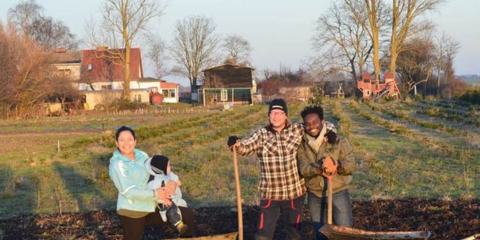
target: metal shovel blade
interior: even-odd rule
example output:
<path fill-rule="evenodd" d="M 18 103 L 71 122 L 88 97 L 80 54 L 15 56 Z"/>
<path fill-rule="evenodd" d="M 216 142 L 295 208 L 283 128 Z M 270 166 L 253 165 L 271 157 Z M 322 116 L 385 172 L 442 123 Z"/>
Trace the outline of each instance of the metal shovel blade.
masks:
<path fill-rule="evenodd" d="M 356 240 L 379 239 L 411 239 L 424 240 L 430 237 L 431 233 L 427 231 L 394 231 L 390 232 L 374 231 L 367 231 L 353 228 L 337 226 L 328 224 L 325 224 L 319 231 L 321 232 L 331 240 Z"/>
<path fill-rule="evenodd" d="M 237 239 L 238 232 L 233 232 L 233 233 L 229 233 L 220 235 L 208 236 L 192 238 L 180 238 L 170 239 L 173 240 L 233 240 Z"/>

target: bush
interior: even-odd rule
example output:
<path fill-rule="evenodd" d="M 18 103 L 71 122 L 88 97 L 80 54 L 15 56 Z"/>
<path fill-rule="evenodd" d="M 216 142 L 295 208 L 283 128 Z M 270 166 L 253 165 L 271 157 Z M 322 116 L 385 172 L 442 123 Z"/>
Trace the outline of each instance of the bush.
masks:
<path fill-rule="evenodd" d="M 480 89 L 469 89 L 461 96 L 460 96 L 459 100 L 465 102 L 473 104 L 480 105 Z"/>
<path fill-rule="evenodd" d="M 113 108 L 117 110 L 127 110 L 138 109 L 147 108 L 149 105 L 145 103 L 138 102 L 134 102 L 127 100 L 123 99 L 119 99 L 112 104 Z"/>

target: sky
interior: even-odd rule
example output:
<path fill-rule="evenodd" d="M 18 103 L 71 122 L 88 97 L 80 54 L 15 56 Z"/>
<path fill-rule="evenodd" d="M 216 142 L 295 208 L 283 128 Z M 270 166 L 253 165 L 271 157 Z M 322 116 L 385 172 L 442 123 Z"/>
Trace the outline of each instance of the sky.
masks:
<path fill-rule="evenodd" d="M 212 19 L 217 26 L 215 33 L 221 36 L 237 34 L 249 41 L 253 49 L 251 55 L 252 65 L 259 71 L 266 69 L 277 70 L 281 67 L 296 71 L 308 57 L 313 56 L 311 40 L 315 27 L 315 23 L 319 16 L 327 11 L 333 0 L 188 0 L 163 0 L 162 3 L 167 3 L 163 16 L 150 22 L 149 30 L 160 35 L 167 44 L 171 43 L 175 23 L 191 15 L 203 15 Z M 436 23 L 439 30 L 444 32 L 459 42 L 461 46 L 455 60 L 455 69 L 457 75 L 470 74 L 480 75 L 480 17 L 478 11 L 480 0 L 447 0 L 434 13 L 429 13 L 426 17 Z M 78 38 L 84 38 L 86 21 L 99 20 L 102 0 L 35 0 L 43 6 L 45 15 L 64 22 Z M 5 23 L 8 11 L 22 0 L 1 0 L 0 9 L 0 19 Z M 188 80 L 179 78 L 166 79 L 188 86 Z M 154 76 L 152 67 L 144 65 L 146 76 Z"/>

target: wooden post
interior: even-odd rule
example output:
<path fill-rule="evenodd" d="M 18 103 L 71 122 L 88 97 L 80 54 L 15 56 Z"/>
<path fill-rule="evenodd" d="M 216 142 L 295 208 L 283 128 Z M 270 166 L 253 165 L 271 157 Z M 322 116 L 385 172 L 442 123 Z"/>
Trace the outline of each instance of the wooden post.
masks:
<path fill-rule="evenodd" d="M 241 193 L 239 175 L 238 164 L 237 159 L 236 148 L 237 147 L 233 146 L 233 156 L 234 166 L 235 178 L 236 192 L 237 198 L 238 218 L 238 231 L 239 237 L 238 235 L 238 240 L 243 240 L 243 221 L 242 204 Z"/>
<path fill-rule="evenodd" d="M 205 92 L 205 88 L 203 88 L 203 105 L 205 108 L 206 104 Z"/>
<path fill-rule="evenodd" d="M 333 194 L 332 177 L 334 176 L 328 176 L 327 179 L 328 179 L 327 186 L 328 196 L 327 201 L 328 199 L 328 208 L 327 213 L 328 211 L 327 219 L 327 223 L 331 225 L 332 224 L 333 224 L 332 218 L 333 212 L 333 205 L 332 207 L 333 201 Z"/>

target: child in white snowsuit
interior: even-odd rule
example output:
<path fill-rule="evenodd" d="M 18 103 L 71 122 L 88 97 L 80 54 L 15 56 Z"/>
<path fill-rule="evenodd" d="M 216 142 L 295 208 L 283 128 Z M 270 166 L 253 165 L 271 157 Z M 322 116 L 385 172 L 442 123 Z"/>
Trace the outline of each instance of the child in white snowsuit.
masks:
<path fill-rule="evenodd" d="M 186 201 L 182 198 L 182 194 L 180 188 L 181 182 L 176 174 L 171 171 L 170 163 L 168 157 L 161 155 L 156 155 L 144 162 L 148 171 L 151 175 L 148 184 L 148 188 L 154 190 L 163 187 L 172 193 L 172 197 L 171 202 L 167 200 L 162 203 L 158 203 L 162 219 L 165 223 L 167 221 L 167 217 L 171 224 L 178 230 L 180 234 L 184 233 L 188 229 L 187 225 L 183 223 L 181 213 L 178 206 L 187 207 Z"/>

